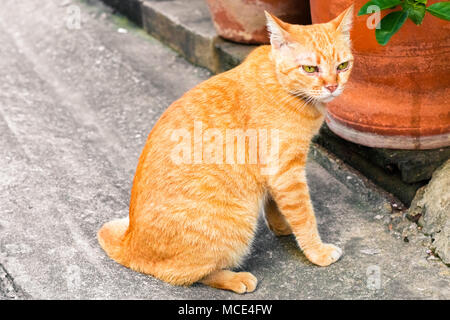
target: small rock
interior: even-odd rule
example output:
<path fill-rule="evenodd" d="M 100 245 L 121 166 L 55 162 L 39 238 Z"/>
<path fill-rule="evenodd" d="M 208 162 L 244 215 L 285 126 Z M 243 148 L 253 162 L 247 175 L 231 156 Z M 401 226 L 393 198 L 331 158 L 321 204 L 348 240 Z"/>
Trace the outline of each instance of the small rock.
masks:
<path fill-rule="evenodd" d="M 376 255 L 380 253 L 381 252 L 377 249 L 364 249 L 359 251 L 362 253 L 368 255 Z"/>
<path fill-rule="evenodd" d="M 119 33 L 125 34 L 128 33 L 128 30 L 124 28 L 118 28 L 117 31 Z"/>
<path fill-rule="evenodd" d="M 63 7 L 67 6 L 71 4 L 71 1 L 69 0 L 64 0 L 60 2 L 60 6 Z"/>
<path fill-rule="evenodd" d="M 403 228 L 402 233 L 402 237 L 405 238 L 411 239 L 412 238 L 418 234 L 418 230 L 416 224 L 413 223 L 406 220 L 408 222 L 404 223 L 407 225 Z"/>
<path fill-rule="evenodd" d="M 419 189 L 414 198 L 408 211 L 407 216 L 417 219 L 417 223 L 421 226 L 420 231 L 434 239 L 431 246 L 435 252 L 442 260 L 445 264 L 450 264 L 450 193 L 448 192 L 450 183 L 450 158 L 432 174 L 432 178 L 428 185 Z"/>
<path fill-rule="evenodd" d="M 391 219 L 401 219 L 402 217 L 402 213 L 400 212 L 396 212 L 392 214 L 391 215 Z"/>
<path fill-rule="evenodd" d="M 400 239 L 401 238 L 401 234 L 399 232 L 395 231 L 393 232 L 392 233 L 392 234 L 396 239 Z"/>
<path fill-rule="evenodd" d="M 425 237 L 425 239 L 422 239 L 421 242 L 422 246 L 427 247 L 431 247 L 432 241 L 430 237 Z"/>
<path fill-rule="evenodd" d="M 433 255 L 429 255 L 426 259 L 426 260 L 431 261 L 438 261 L 441 260 L 437 257 Z"/>
<path fill-rule="evenodd" d="M 382 207 L 381 209 L 382 213 L 388 214 L 392 213 L 392 208 L 390 204 L 391 203 L 385 202 Z"/>

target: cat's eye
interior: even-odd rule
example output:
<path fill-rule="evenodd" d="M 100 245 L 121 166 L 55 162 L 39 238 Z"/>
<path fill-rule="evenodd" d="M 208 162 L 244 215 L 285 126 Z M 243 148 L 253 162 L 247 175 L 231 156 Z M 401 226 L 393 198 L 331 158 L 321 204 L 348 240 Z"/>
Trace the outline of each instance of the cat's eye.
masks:
<path fill-rule="evenodd" d="M 318 67 L 316 66 L 309 66 L 303 65 L 302 68 L 305 72 L 309 73 L 313 73 L 318 72 Z"/>
<path fill-rule="evenodd" d="M 349 64 L 348 60 L 347 62 L 344 62 L 338 65 L 337 69 L 340 71 L 347 69 L 347 68 Z"/>

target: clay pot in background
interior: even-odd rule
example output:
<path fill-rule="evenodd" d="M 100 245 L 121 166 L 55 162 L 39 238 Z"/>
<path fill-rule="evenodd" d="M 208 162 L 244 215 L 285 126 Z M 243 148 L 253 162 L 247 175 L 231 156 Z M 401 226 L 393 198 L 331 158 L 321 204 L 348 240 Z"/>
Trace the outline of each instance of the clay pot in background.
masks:
<path fill-rule="evenodd" d="M 269 40 L 266 28 L 266 19 L 263 11 L 266 10 L 284 21 L 299 24 L 311 24 L 309 4 L 309 0 L 207 0 L 208 4 L 214 24 L 219 35 L 223 38 L 237 42 L 253 44 L 268 43 Z"/>
<path fill-rule="evenodd" d="M 329 104 L 328 110 L 327 123 L 331 130 L 345 139 L 367 146 L 400 149 L 432 149 L 450 145 L 450 23 L 426 13 L 422 26 L 417 26 L 408 19 L 398 33 L 394 35 L 388 44 L 384 47 L 377 43 L 375 37 L 375 30 L 368 29 L 366 25 L 367 16 L 356 17 L 356 13 L 368 0 L 311 0 L 311 11 L 313 24 L 331 20 L 351 4 L 355 2 L 355 20 L 352 34 L 355 62 L 350 80 L 342 96 Z M 382 17 L 386 14 L 395 10 L 382 10 Z M 440 1 L 429 0 L 427 6 Z"/>

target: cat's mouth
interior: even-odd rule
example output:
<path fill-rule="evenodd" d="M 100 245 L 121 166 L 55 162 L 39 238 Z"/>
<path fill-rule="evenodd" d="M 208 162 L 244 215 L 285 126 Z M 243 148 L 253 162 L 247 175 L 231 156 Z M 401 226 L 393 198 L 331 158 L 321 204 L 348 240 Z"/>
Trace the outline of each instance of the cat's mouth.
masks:
<path fill-rule="evenodd" d="M 341 88 L 339 88 L 333 92 L 329 92 L 323 93 L 321 97 L 318 98 L 319 101 L 324 103 L 328 103 L 330 102 L 339 96 L 340 96 L 343 91 L 343 89 Z"/>
<path fill-rule="evenodd" d="M 332 94 L 328 95 L 330 96 L 323 98 L 319 100 L 324 103 L 328 103 L 335 99 L 337 96 L 336 94 L 336 96 Z"/>
<path fill-rule="evenodd" d="M 325 90 L 317 92 L 317 91 L 312 93 L 310 92 L 305 93 L 301 93 L 294 91 L 290 91 L 291 94 L 301 98 L 305 100 L 306 102 L 321 103 L 328 103 L 335 99 L 336 98 L 341 94 L 343 90 L 340 88 L 333 92 L 325 91 Z"/>

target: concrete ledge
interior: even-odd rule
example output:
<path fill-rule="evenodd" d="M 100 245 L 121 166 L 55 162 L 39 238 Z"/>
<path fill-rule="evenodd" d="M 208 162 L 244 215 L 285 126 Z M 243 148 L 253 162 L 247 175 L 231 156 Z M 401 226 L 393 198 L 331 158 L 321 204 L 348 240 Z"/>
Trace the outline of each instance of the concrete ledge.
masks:
<path fill-rule="evenodd" d="M 130 19 L 138 25 L 142 27 L 151 35 L 160 40 L 182 55 L 190 62 L 206 68 L 215 73 L 219 73 L 232 68 L 239 64 L 256 46 L 238 44 L 223 40 L 217 35 L 210 17 L 209 10 L 204 0 L 193 0 L 188 2 L 179 0 L 103 0 L 102 1 Z"/>
<path fill-rule="evenodd" d="M 369 203 L 375 212 L 384 213 L 391 213 L 393 204 L 397 208 L 402 208 L 403 206 L 400 200 L 385 190 L 381 188 L 357 170 L 350 166 L 334 154 L 315 142 L 312 142 L 308 157 L 313 159 L 329 172 L 333 176 L 348 188 L 358 194 L 358 196 L 362 202 Z"/>
<path fill-rule="evenodd" d="M 218 56 L 219 70 L 220 72 L 228 70 L 238 65 L 246 58 L 249 53 L 258 46 L 252 45 L 243 45 L 220 39 L 216 43 L 215 47 L 217 56 Z"/>
<path fill-rule="evenodd" d="M 405 183 L 401 178 L 401 173 L 395 169 L 394 164 L 390 164 L 391 171 L 387 171 L 384 167 L 377 164 L 372 157 L 373 149 L 352 143 L 342 139 L 336 135 L 324 124 L 321 129 L 318 135 L 314 138 L 314 142 L 321 146 L 360 172 L 379 186 L 391 193 L 401 200 L 404 204 L 409 205 L 414 197 L 416 192 L 426 182 Z"/>
<path fill-rule="evenodd" d="M 112 7 L 119 12 L 127 17 L 132 21 L 139 26 L 142 26 L 142 13 L 141 9 L 143 0 L 101 0 L 106 4 Z"/>
<path fill-rule="evenodd" d="M 205 0 L 193 0 L 188 2 L 180 0 L 102 0 L 109 3 L 129 17 L 135 17 L 137 12 L 136 5 L 138 1 L 141 5 L 142 23 L 146 31 L 178 52 L 191 62 L 195 64 L 206 68 L 215 73 L 223 72 L 238 65 L 256 47 L 229 42 L 218 37 L 216 33 Z M 405 204 L 409 206 L 418 188 L 427 183 L 435 169 L 450 157 L 450 148 L 444 148 L 433 150 L 415 151 L 382 149 L 366 147 L 349 142 L 335 135 L 325 125 L 315 140 L 316 144 L 331 152 L 383 188 L 397 197 Z"/>
<path fill-rule="evenodd" d="M 418 151 L 414 150 L 395 150 L 375 148 L 368 148 L 364 147 L 366 152 L 366 156 L 371 159 L 372 162 L 390 171 L 397 169 L 400 173 L 401 179 L 406 183 L 415 183 L 430 179 L 434 171 L 448 159 L 450 158 L 450 147 L 430 150 L 422 150 Z"/>
<path fill-rule="evenodd" d="M 143 22 L 144 28 L 147 32 L 165 43 L 184 56 L 191 62 L 200 66 L 205 67 L 214 72 L 219 72 L 218 63 L 215 47 L 215 43 L 218 39 L 207 8 L 203 0 L 186 1 L 177 0 L 173 1 L 147 1 L 143 2 Z"/>
<path fill-rule="evenodd" d="M 381 187 L 395 195 L 406 204 L 409 205 L 420 187 L 427 183 L 434 171 L 448 159 L 450 158 L 450 148 L 443 148 L 432 150 L 398 150 L 366 147 L 344 140 L 336 135 L 324 124 L 315 140 L 320 145 L 332 152 L 368 177 Z"/>

